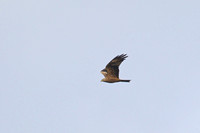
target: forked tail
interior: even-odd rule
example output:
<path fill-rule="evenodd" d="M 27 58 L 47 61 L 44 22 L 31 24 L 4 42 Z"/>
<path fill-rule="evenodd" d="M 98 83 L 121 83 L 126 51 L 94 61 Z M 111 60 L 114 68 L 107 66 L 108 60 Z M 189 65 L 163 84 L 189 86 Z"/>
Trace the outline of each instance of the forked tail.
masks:
<path fill-rule="evenodd" d="M 120 80 L 120 82 L 130 82 L 130 80 Z"/>

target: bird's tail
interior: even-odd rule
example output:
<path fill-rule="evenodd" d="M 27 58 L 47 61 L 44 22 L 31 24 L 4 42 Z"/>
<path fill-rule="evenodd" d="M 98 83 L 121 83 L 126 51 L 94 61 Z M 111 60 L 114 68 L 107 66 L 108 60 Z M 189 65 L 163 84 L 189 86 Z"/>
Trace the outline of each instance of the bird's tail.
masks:
<path fill-rule="evenodd" d="M 130 82 L 130 80 L 120 80 L 120 82 Z"/>

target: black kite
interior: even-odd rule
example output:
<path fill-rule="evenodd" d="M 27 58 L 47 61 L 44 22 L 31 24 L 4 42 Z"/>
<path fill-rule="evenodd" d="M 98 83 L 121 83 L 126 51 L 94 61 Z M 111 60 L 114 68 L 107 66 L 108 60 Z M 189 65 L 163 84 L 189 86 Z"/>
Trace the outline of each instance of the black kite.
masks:
<path fill-rule="evenodd" d="M 102 79 L 102 80 L 100 81 L 109 83 L 122 82 L 130 82 L 130 80 L 123 80 L 119 79 L 119 65 L 128 57 L 126 54 L 122 54 L 117 56 L 113 59 L 107 64 L 105 69 L 101 70 L 101 73 L 106 77 Z"/>

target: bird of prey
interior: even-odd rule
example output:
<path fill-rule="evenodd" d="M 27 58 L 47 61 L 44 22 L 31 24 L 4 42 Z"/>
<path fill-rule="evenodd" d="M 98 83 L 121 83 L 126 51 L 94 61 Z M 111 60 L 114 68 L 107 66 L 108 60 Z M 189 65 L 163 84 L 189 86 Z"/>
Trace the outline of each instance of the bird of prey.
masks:
<path fill-rule="evenodd" d="M 130 80 L 125 80 L 119 79 L 119 66 L 128 56 L 126 54 L 122 54 L 117 56 L 109 62 L 103 70 L 101 70 L 101 72 L 104 76 L 106 78 L 104 78 L 100 81 L 109 83 L 122 82 L 130 82 Z"/>

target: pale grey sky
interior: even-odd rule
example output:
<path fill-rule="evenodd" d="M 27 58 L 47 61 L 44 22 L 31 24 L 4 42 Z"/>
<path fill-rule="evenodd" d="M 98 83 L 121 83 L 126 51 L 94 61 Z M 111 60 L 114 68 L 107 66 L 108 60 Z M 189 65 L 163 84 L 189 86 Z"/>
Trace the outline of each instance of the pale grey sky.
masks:
<path fill-rule="evenodd" d="M 200 15 L 199 0 L 112 0 L 103 0 L 99 1 L 85 0 L 59 0 L 55 1 L 49 0 L 0 0 L 0 7 L 0 118 L 0 132 L 3 133 L 200 133 L 200 80 Z M 127 53 L 129 57 L 120 65 L 120 77 L 126 79 L 131 79 L 131 83 L 119 83 L 111 84 L 99 82 L 104 77 L 100 72 L 111 59 L 122 53 Z"/>

